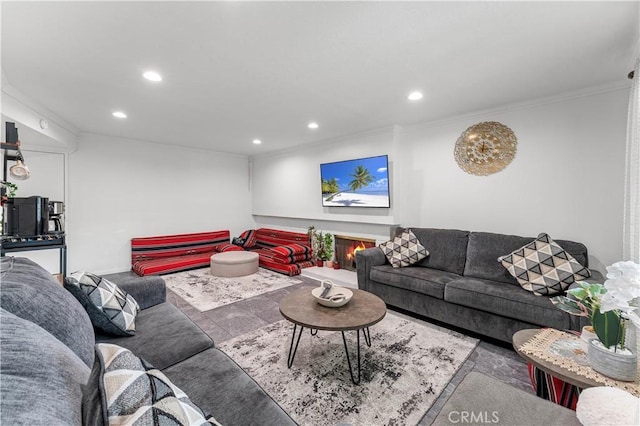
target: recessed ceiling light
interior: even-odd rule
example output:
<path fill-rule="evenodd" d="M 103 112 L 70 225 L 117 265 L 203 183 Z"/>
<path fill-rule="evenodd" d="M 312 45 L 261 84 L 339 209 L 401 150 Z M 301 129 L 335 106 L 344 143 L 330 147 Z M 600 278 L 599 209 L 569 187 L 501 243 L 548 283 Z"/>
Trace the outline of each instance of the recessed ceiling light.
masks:
<path fill-rule="evenodd" d="M 112 113 L 113 116 L 119 118 L 123 118 L 121 119 L 127 118 L 127 116 L 124 112 L 120 111 L 116 111 Z"/>
<path fill-rule="evenodd" d="M 416 101 L 421 99 L 423 98 L 423 94 L 422 93 L 418 91 L 414 91 L 409 94 L 407 98 L 412 101 Z"/>
<path fill-rule="evenodd" d="M 147 71 L 143 73 L 143 77 L 148 80 L 155 82 L 159 82 L 163 80 L 162 79 L 161 75 L 154 71 Z"/>
<path fill-rule="evenodd" d="M 263 142 L 259 139 L 254 139 L 253 141 L 253 145 L 254 144 L 258 145 L 262 143 Z"/>
<path fill-rule="evenodd" d="M 315 122 L 311 122 L 308 124 L 308 128 L 311 129 L 316 129 L 320 126 Z"/>

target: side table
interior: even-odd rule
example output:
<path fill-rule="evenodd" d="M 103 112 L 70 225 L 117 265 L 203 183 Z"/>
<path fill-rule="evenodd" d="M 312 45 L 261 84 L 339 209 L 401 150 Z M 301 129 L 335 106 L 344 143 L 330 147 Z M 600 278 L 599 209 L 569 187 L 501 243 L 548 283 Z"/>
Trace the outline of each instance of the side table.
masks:
<path fill-rule="evenodd" d="M 621 388 L 637 396 L 640 392 L 640 382 L 620 382 L 603 376 L 592 370 L 588 363 L 586 348 L 582 346 L 579 336 L 571 333 L 550 329 L 525 329 L 515 333 L 512 339 L 513 347 L 520 356 L 529 363 L 529 371 L 532 382 L 538 396 L 569 408 L 575 409 L 577 399 L 582 389 L 600 386 L 612 386 Z"/>
<path fill-rule="evenodd" d="M 556 365 L 539 357 L 526 354 L 519 349 L 540 331 L 539 329 L 526 329 L 518 331 L 514 334 L 512 340 L 514 349 L 523 359 L 527 361 L 530 377 L 537 396 L 551 401 L 568 408 L 574 409 L 579 395 L 582 389 L 594 386 L 599 386 L 599 384 L 587 378 L 581 377 L 561 366 Z"/>

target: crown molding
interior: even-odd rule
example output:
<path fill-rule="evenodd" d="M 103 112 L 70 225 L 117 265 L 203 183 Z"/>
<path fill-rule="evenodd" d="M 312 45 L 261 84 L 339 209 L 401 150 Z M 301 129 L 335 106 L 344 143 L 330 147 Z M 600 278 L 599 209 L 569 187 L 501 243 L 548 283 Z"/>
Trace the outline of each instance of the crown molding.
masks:
<path fill-rule="evenodd" d="M 44 137 L 36 139 L 40 140 L 29 147 L 44 151 L 51 150 L 58 152 L 73 152 L 77 147 L 79 133 L 78 129 L 46 108 L 26 96 L 10 84 L 2 71 L 2 86 L 0 92 L 3 117 L 8 120 L 13 120 Z M 42 119 L 47 119 L 48 127 L 44 128 L 40 125 Z"/>
<path fill-rule="evenodd" d="M 386 134 L 395 135 L 400 127 L 396 125 L 392 125 L 374 129 L 348 134 L 306 143 L 299 145 L 265 153 L 252 155 L 250 157 L 255 159 L 258 158 L 266 158 L 278 156 L 289 153 L 293 153 L 305 150 L 335 145 L 356 139 Z"/>
<path fill-rule="evenodd" d="M 530 109 L 546 105 L 565 102 L 577 99 L 615 91 L 628 90 L 630 86 L 630 82 L 625 75 L 623 80 L 618 82 L 595 86 L 574 91 L 565 92 L 550 96 L 542 97 L 526 101 L 507 104 L 501 106 L 452 116 L 441 119 L 416 123 L 405 126 L 406 128 L 421 127 L 432 128 L 444 126 L 463 120 L 479 119 L 482 117 L 490 116 L 505 112 Z"/>
<path fill-rule="evenodd" d="M 173 143 L 162 142 L 144 139 L 126 137 L 95 132 L 84 132 L 80 132 L 79 138 L 80 140 L 84 137 L 91 136 L 95 136 L 103 138 L 108 138 L 137 143 L 144 143 L 187 150 L 198 151 L 216 154 L 229 157 L 247 159 L 250 157 L 246 154 L 232 153 L 230 152 L 213 150 L 205 147 L 194 146 L 188 145 L 184 145 Z"/>

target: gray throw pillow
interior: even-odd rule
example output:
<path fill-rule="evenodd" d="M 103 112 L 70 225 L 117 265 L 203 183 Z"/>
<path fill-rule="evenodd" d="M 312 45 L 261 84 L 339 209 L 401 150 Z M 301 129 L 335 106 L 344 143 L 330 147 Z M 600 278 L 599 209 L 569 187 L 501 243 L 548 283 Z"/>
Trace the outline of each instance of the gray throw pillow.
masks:
<path fill-rule="evenodd" d="M 99 329 L 115 335 L 128 336 L 135 334 L 135 321 L 139 306 L 133 297 L 108 280 L 93 274 L 85 272 L 76 272 L 65 278 L 64 286 L 74 295 L 86 310 L 94 326 Z"/>
<path fill-rule="evenodd" d="M 95 425 L 112 424 L 117 420 L 118 424 L 171 425 L 220 425 L 213 417 L 205 415 L 201 409 L 191 401 L 187 395 L 175 385 L 160 371 L 128 350 L 117 345 L 100 343 L 96 345 L 96 361 L 82 399 L 82 409 L 85 419 Z"/>
<path fill-rule="evenodd" d="M 0 371 L 0 425 L 81 425 L 81 409 L 82 387 L 89 378 L 90 368 L 68 347 L 38 325 L 0 308 L 0 345 L 2 349 Z"/>

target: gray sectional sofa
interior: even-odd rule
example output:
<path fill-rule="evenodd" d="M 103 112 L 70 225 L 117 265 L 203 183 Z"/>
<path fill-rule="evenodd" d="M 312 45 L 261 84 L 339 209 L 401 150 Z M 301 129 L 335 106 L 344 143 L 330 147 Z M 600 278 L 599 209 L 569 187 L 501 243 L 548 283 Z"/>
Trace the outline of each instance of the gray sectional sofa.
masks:
<path fill-rule="evenodd" d="M 498 257 L 506 255 L 534 240 L 535 238 L 491 233 L 446 229 L 410 228 L 430 254 L 424 259 L 409 267 L 395 268 L 391 266 L 380 248 L 376 247 L 356 252 L 358 288 L 380 296 L 388 305 L 477 333 L 510 343 L 514 333 L 521 329 L 547 327 L 561 329 L 580 330 L 586 323 L 583 318 L 572 316 L 554 307 L 548 297 L 538 296 L 523 289 L 498 261 Z M 562 240 L 554 240 L 584 266 L 588 268 L 588 252 L 584 244 Z M 603 282 L 602 274 L 591 269 L 592 276 L 586 281 Z M 394 235 L 400 235 L 405 228 L 397 227 Z"/>
<path fill-rule="evenodd" d="M 0 335 L 2 354 L 0 369 L 0 424 L 14 425 L 41 424 L 56 425 L 103 424 L 87 404 L 99 392 L 87 384 L 95 358 L 94 345 L 97 341 L 111 343 L 127 348 L 159 369 L 206 413 L 213 415 L 222 425 L 291 425 L 295 423 L 235 362 L 215 347 L 213 341 L 176 307 L 165 301 L 166 292 L 163 279 L 156 277 L 139 278 L 127 273 L 106 277 L 135 298 L 141 309 L 136 318 L 136 334 L 131 337 L 119 337 L 96 333 L 82 305 L 45 270 L 31 260 L 4 256 L 1 260 Z"/>

